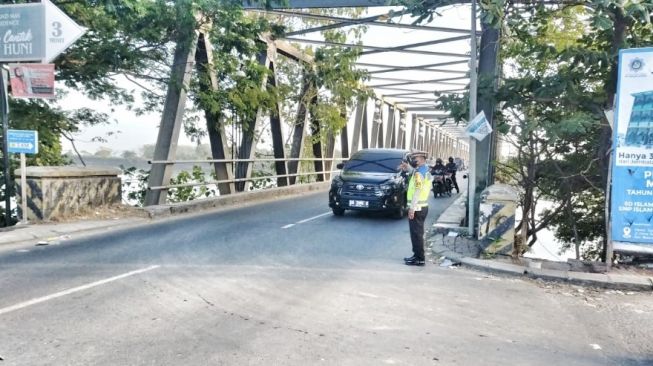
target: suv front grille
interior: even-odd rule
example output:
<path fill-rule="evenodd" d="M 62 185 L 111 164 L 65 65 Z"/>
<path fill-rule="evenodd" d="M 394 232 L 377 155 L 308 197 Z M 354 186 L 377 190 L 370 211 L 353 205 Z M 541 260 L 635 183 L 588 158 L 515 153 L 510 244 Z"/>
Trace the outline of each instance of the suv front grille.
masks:
<path fill-rule="evenodd" d="M 364 198 L 362 197 L 372 198 L 376 197 L 374 192 L 380 189 L 378 185 L 372 184 L 350 183 L 347 183 L 343 185 L 341 196 L 344 197 L 359 197 Z"/>

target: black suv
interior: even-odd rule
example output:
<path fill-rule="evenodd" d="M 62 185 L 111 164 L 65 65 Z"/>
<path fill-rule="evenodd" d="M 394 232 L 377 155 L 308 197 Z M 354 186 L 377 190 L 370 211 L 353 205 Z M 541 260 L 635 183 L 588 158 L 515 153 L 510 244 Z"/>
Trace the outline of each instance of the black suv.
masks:
<path fill-rule="evenodd" d="M 377 211 L 384 211 L 392 213 L 394 217 L 401 218 L 405 215 L 407 203 L 406 199 L 407 183 L 406 175 L 402 173 L 398 167 L 402 161 L 407 161 L 409 152 L 405 150 L 393 149 L 364 149 L 355 153 L 347 162 L 336 165 L 338 169 L 342 169 L 341 173 L 333 178 L 329 194 L 329 205 L 335 215 L 342 216 L 346 210 Z"/>

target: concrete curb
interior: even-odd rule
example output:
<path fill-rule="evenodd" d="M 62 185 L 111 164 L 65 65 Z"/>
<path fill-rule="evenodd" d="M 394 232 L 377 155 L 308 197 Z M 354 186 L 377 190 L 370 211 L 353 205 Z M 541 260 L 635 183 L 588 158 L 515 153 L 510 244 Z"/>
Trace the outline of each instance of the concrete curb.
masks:
<path fill-rule="evenodd" d="M 455 263 L 459 263 L 469 268 L 490 272 L 530 278 L 588 286 L 593 286 L 619 290 L 642 291 L 653 291 L 653 277 L 627 275 L 612 273 L 589 273 L 527 267 L 520 265 L 467 257 L 450 250 L 439 251 L 431 249 L 434 255 L 447 257 Z M 438 217 L 432 228 L 438 233 L 444 230 L 462 231 L 466 232 L 467 228 L 456 225 L 460 211 L 459 206 L 464 198 L 460 197 Z"/>
<path fill-rule="evenodd" d="M 67 240 L 61 238 L 72 235 L 79 236 L 91 235 L 101 232 L 111 231 L 117 229 L 124 229 L 149 223 L 151 219 L 140 217 L 132 217 L 132 218 L 117 220 L 94 220 L 82 222 L 31 225 L 15 230 L 15 232 L 5 232 L 0 243 L 0 248 L 5 249 L 16 245 L 31 244 L 42 241 L 53 241 L 57 242 Z"/>
<path fill-rule="evenodd" d="M 534 279 L 542 279 L 550 281 L 567 283 L 586 286 L 592 286 L 617 290 L 640 291 L 653 291 L 653 277 L 627 275 L 612 273 L 605 274 L 554 270 L 548 269 L 531 268 L 518 265 L 490 260 L 485 260 L 467 257 L 463 257 L 452 251 L 442 251 L 435 254 L 451 259 L 455 263 L 459 263 L 466 267 L 493 273 L 504 274 L 520 277 L 526 277 Z"/>
<path fill-rule="evenodd" d="M 250 192 L 242 192 L 218 197 L 186 202 L 164 205 L 159 205 L 144 207 L 143 209 L 150 218 L 154 219 L 167 217 L 175 215 L 208 210 L 230 206 L 230 207 L 253 202 L 257 202 L 312 192 L 327 190 L 330 186 L 330 182 L 321 182 L 317 183 L 295 185 L 284 187 L 280 187 Z"/>

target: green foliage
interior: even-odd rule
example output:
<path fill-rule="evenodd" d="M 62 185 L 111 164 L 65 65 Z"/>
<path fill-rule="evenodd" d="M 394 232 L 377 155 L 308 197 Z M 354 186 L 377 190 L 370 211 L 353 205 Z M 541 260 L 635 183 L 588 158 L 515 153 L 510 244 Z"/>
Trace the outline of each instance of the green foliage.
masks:
<path fill-rule="evenodd" d="M 119 167 L 123 170 L 123 185 L 122 183 L 123 194 L 127 191 L 127 203 L 140 207 L 144 206 L 145 197 L 148 185 L 147 183 L 150 175 L 150 171 L 148 171 L 134 167 L 125 168 L 124 166 Z"/>
<path fill-rule="evenodd" d="M 201 183 L 198 185 L 184 187 L 172 188 L 168 190 L 168 201 L 173 203 L 178 202 L 182 202 L 194 200 L 200 198 L 206 198 L 216 196 L 217 193 L 215 189 L 211 189 L 205 184 L 207 181 L 206 173 L 198 166 L 193 166 L 192 172 L 182 171 L 175 177 L 170 179 L 170 185 L 181 185 L 191 183 Z"/>
<path fill-rule="evenodd" d="M 557 237 L 563 242 L 561 250 L 574 246 L 584 250 L 585 256 L 595 258 L 605 237 L 604 214 L 608 141 L 603 137 L 611 135 L 602 110 L 611 108 L 616 86 L 616 70 L 617 52 L 620 48 L 650 46 L 652 32 L 650 15 L 653 5 L 649 2 L 605 0 L 589 0 L 577 4 L 544 6 L 535 2 L 518 6 L 508 2 L 501 6 L 502 1 L 483 1 L 484 20 L 496 25 L 502 23 L 503 37 L 500 52 L 505 68 L 502 81 L 497 91 L 487 89 L 493 85 L 491 81 L 479 79 L 479 94 L 491 92 L 500 107 L 495 119 L 499 131 L 505 134 L 504 140 L 513 145 L 516 154 L 512 159 L 496 163 L 498 178 L 522 188 L 521 204 L 526 213 L 520 227 L 532 246 L 540 229 L 554 228 Z M 451 111 L 452 117 L 458 122 L 466 120 L 468 115 L 468 94 L 462 95 L 439 95 L 438 107 Z M 541 200 L 552 202 L 552 206 L 537 216 L 535 208 Z"/>

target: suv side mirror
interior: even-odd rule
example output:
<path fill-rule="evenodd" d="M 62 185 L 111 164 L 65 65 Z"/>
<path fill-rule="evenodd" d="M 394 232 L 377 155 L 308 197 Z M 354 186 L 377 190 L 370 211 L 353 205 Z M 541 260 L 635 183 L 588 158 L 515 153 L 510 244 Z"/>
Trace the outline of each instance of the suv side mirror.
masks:
<path fill-rule="evenodd" d="M 338 163 L 336 166 L 336 168 L 341 170 L 342 168 L 343 170 L 344 164 L 345 163 Z"/>

